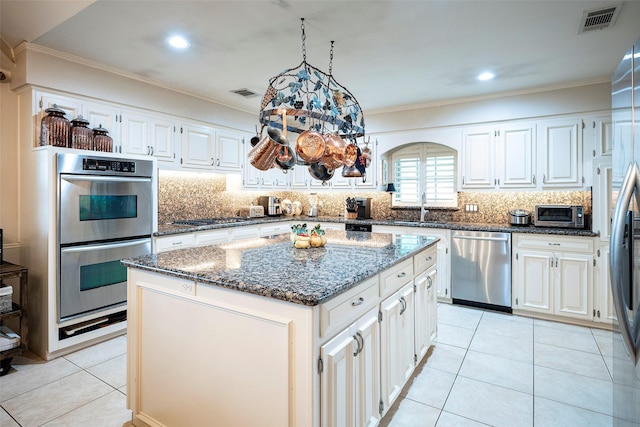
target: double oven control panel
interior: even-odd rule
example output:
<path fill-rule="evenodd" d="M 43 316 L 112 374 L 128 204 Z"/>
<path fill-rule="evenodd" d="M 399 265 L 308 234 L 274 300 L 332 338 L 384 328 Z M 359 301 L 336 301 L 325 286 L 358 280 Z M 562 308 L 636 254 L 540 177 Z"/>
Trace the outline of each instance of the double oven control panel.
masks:
<path fill-rule="evenodd" d="M 105 172 L 107 171 L 125 173 L 136 173 L 136 161 L 117 161 L 104 159 L 92 158 L 82 158 L 82 171 L 101 171 Z"/>

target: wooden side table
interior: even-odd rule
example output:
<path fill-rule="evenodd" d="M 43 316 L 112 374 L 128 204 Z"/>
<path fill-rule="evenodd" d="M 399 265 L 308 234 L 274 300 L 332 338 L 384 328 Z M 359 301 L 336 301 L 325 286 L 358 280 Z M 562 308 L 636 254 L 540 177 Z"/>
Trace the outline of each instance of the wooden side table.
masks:
<path fill-rule="evenodd" d="M 19 278 L 20 294 L 20 304 L 12 303 L 12 309 L 11 311 L 0 314 L 0 324 L 7 319 L 16 317 L 20 317 L 20 346 L 0 352 L 0 376 L 7 374 L 11 367 L 11 362 L 13 357 L 20 354 L 28 349 L 28 324 L 27 319 L 28 285 L 28 268 L 7 262 L 3 262 L 0 266 L 0 281 L 13 278 Z"/>

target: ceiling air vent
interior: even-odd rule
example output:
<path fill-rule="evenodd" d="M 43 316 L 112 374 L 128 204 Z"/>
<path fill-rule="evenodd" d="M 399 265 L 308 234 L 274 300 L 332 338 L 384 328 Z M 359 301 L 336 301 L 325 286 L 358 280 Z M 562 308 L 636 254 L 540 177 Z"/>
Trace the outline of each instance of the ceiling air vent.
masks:
<path fill-rule="evenodd" d="M 622 3 L 608 7 L 589 10 L 583 12 L 578 33 L 598 29 L 602 29 L 613 26 L 622 7 Z"/>
<path fill-rule="evenodd" d="M 259 94 L 246 88 L 241 88 L 243 89 L 232 90 L 231 92 L 235 93 L 247 98 L 258 96 Z"/>

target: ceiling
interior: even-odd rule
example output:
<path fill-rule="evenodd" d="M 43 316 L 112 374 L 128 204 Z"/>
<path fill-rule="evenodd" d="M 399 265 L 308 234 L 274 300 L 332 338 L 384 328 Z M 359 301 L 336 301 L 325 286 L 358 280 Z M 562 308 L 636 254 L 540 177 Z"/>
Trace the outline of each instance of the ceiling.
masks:
<path fill-rule="evenodd" d="M 25 41 L 76 56 L 133 75 L 249 112 L 257 112 L 270 77 L 301 63 L 301 18 L 305 18 L 307 63 L 329 72 L 330 41 L 335 41 L 332 75 L 354 95 L 365 112 L 392 110 L 439 104 L 474 98 L 607 81 L 627 49 L 640 34 L 640 1 L 625 1 L 613 27 L 578 33 L 583 11 L 619 4 L 620 1 L 415 1 L 311 0 L 209 1 L 112 1 L 0 0 L 0 34 L 5 52 Z M 166 47 L 165 38 L 178 31 L 192 41 L 189 50 L 177 51 Z M 480 82 L 475 77 L 487 69 L 497 74 L 495 80 Z M 260 95 L 246 99 L 230 91 L 245 88 Z"/>

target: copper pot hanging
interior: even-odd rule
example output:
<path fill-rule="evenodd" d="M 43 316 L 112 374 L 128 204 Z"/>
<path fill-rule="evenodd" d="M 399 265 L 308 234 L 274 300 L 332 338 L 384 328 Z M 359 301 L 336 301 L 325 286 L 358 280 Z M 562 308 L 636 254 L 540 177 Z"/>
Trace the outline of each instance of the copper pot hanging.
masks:
<path fill-rule="evenodd" d="M 320 162 L 330 169 L 334 169 L 346 165 L 345 160 L 347 147 L 347 143 L 342 138 L 336 134 L 327 134 L 324 138 L 326 143 L 326 147 L 324 153 Z M 351 163 L 352 166 L 355 161 L 355 155 Z"/>
<path fill-rule="evenodd" d="M 321 159 L 325 151 L 326 141 L 321 133 L 311 130 L 306 130 L 299 135 L 296 141 L 295 150 L 299 158 L 308 163 L 315 163 Z"/>
<path fill-rule="evenodd" d="M 282 147 L 288 145 L 287 141 L 282 132 L 277 129 L 270 127 L 267 128 L 267 134 L 248 152 L 248 161 L 257 169 L 265 171 L 273 167 L 275 163 L 276 158 Z"/>

